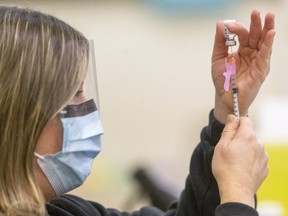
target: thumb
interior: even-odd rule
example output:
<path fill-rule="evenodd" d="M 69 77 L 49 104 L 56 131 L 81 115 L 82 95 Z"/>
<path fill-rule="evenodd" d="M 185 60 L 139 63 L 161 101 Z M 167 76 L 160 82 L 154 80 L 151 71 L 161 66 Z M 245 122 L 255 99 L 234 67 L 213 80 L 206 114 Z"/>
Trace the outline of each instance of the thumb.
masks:
<path fill-rule="evenodd" d="M 220 142 L 229 143 L 234 137 L 237 131 L 239 125 L 239 121 L 236 116 L 232 115 L 228 115 L 227 118 L 226 124 L 223 130 L 221 137 Z"/>
<path fill-rule="evenodd" d="M 224 35 L 224 27 L 223 22 L 218 21 L 216 25 L 216 30 L 214 42 L 214 46 L 212 56 L 212 63 L 218 60 L 226 57 L 227 55 L 228 48 L 225 44 L 226 39 Z"/>

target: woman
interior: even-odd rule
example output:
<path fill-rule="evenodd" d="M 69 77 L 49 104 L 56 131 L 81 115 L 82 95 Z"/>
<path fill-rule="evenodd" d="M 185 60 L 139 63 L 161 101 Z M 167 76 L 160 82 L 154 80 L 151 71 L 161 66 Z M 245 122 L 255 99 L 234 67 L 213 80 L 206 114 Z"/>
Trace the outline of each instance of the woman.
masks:
<path fill-rule="evenodd" d="M 40 154 L 44 151 L 61 149 L 62 140 L 52 140 L 53 145 L 47 144 L 55 137 L 45 137 L 40 136 L 43 130 L 53 130 L 61 134 L 61 128 L 57 119 L 58 114 L 71 99 L 76 95 L 76 99 L 82 98 L 81 93 L 76 94 L 84 80 L 87 66 L 89 46 L 86 38 L 81 34 L 63 22 L 53 17 L 34 11 L 12 7 L 0 6 L 1 44 L 1 68 L 0 83 L 1 89 L 0 100 L 1 108 L 0 121 L 1 134 L 0 141 L 1 151 L 0 210 L 8 215 L 29 215 L 33 212 L 43 216 L 45 211 L 45 198 L 51 198 L 51 194 L 42 193 L 41 189 L 42 185 L 48 184 L 39 172 L 35 172 L 36 162 L 34 152 Z M 42 145 L 46 145 L 44 150 L 36 143 L 39 138 Z M 48 193 L 54 193 L 48 189 Z"/>
<path fill-rule="evenodd" d="M 247 117 L 241 117 L 240 122 L 233 116 L 228 116 L 225 128 L 226 116 L 232 112 L 231 102 L 223 92 L 222 87 L 224 80 L 221 76 L 224 59 L 227 55 L 223 33 L 223 25 L 218 23 L 214 48 L 212 73 L 216 90 L 216 100 L 214 112 L 210 113 L 209 125 L 202 130 L 201 141 L 193 154 L 185 188 L 178 202 L 173 204 L 165 213 L 154 207 L 145 207 L 133 213 L 121 212 L 114 209 L 107 209 L 97 203 L 84 200 L 79 197 L 65 194 L 83 183 L 89 174 L 93 160 L 101 150 L 100 138 L 102 129 L 96 106 L 92 100 L 87 101 L 83 93 L 83 84 L 86 75 L 89 45 L 87 39 L 79 32 L 57 18 L 33 10 L 7 6 L 0 6 L 0 151 L 0 215 L 78 215 L 137 215 L 141 216 L 150 215 L 215 215 L 222 216 L 228 213 L 240 215 L 258 215 L 255 210 L 254 195 L 267 175 L 267 155 L 261 143 L 256 139 L 251 122 Z M 269 73 L 269 62 L 274 36 L 274 14 L 266 15 L 265 25 L 262 30 L 260 14 L 253 10 L 251 18 L 251 31 L 249 32 L 238 23 L 227 28 L 239 36 L 240 45 L 236 59 L 242 74 L 238 81 L 240 90 L 248 83 L 256 72 L 264 78 Z M 243 97 L 239 94 L 240 109 L 245 116 L 264 79 L 260 79 L 257 83 L 249 87 L 250 91 Z M 260 69 L 254 61 L 263 63 Z M 242 57 L 245 57 L 247 65 L 243 65 Z M 214 148 L 217 143 L 214 156 Z"/>

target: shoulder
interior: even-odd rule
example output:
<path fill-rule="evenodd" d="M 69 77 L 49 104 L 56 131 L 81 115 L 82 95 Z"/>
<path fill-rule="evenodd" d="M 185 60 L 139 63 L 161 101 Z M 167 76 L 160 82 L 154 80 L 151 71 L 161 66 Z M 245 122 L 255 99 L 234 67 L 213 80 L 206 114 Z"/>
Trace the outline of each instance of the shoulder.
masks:
<path fill-rule="evenodd" d="M 101 205 L 97 203 L 93 203 L 74 195 L 63 195 L 58 197 L 46 204 L 46 208 L 48 212 L 48 214 L 52 216 L 55 215 L 59 216 L 74 215 L 82 216 L 83 215 L 93 215 L 98 216 L 102 215 L 101 210 L 105 208 Z"/>
<path fill-rule="evenodd" d="M 97 216 L 111 215 L 116 216 L 154 216 L 163 216 L 164 212 L 156 208 L 152 207 L 142 207 L 139 211 L 135 211 L 131 213 L 125 212 L 120 212 L 119 210 L 110 208 L 106 208 L 102 205 L 98 203 L 86 200 L 80 197 L 66 194 L 58 197 L 46 204 L 47 212 L 49 216 L 69 216 L 73 215 L 82 216 L 86 216 L 90 215 Z"/>

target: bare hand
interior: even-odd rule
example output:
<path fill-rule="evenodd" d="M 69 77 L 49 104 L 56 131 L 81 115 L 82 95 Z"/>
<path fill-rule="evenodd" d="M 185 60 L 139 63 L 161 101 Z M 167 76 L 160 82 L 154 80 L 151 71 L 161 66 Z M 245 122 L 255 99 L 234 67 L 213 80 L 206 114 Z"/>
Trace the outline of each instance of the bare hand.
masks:
<path fill-rule="evenodd" d="M 241 117 L 239 122 L 235 116 L 229 115 L 227 119 L 227 123 L 224 129 L 220 140 L 216 146 L 215 149 L 212 161 L 212 171 L 217 181 L 221 199 L 221 203 L 232 202 L 239 202 L 255 207 L 254 196 L 262 183 L 268 174 L 268 168 L 267 164 L 268 160 L 268 156 L 264 148 L 264 146 L 255 136 L 251 120 L 247 117 Z"/>
<path fill-rule="evenodd" d="M 256 10 L 251 12 L 251 17 L 250 32 L 241 24 L 237 22 L 235 23 L 230 23 L 228 26 L 229 31 L 237 35 L 239 42 L 239 47 L 237 51 L 233 53 L 234 59 L 235 57 L 237 67 L 236 72 L 238 87 L 238 100 L 240 113 L 241 117 L 247 115 L 250 106 L 254 100 L 261 86 L 270 70 L 270 58 L 275 34 L 274 27 L 274 14 L 270 12 L 266 14 L 264 28 L 262 28 L 260 12 Z M 223 22 L 218 22 L 216 28 L 216 33 L 212 58 L 212 76 L 216 92 L 215 101 L 214 115 L 218 121 L 225 123 L 227 115 L 233 113 L 233 104 L 231 92 L 225 92 L 223 86 L 224 82 L 224 78 L 223 74 L 226 70 L 224 60 L 229 56 L 228 52 L 228 48 L 225 44 L 225 40 L 223 26 Z"/>

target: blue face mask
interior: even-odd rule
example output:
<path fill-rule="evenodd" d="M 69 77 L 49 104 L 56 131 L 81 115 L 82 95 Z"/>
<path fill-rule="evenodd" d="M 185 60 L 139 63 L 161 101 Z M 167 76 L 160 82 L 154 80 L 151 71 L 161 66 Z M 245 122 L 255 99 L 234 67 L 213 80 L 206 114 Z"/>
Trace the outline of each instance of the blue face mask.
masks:
<path fill-rule="evenodd" d="M 63 143 L 62 150 L 55 154 L 40 155 L 36 153 L 34 154 L 37 158 L 37 162 L 51 184 L 57 196 L 74 189 L 83 184 L 83 183 L 90 173 L 91 171 L 93 160 L 101 150 L 101 136 L 103 132 L 102 126 L 96 106 L 93 100 L 88 101 L 78 105 L 68 105 L 63 111 L 61 118 L 63 129 Z"/>

